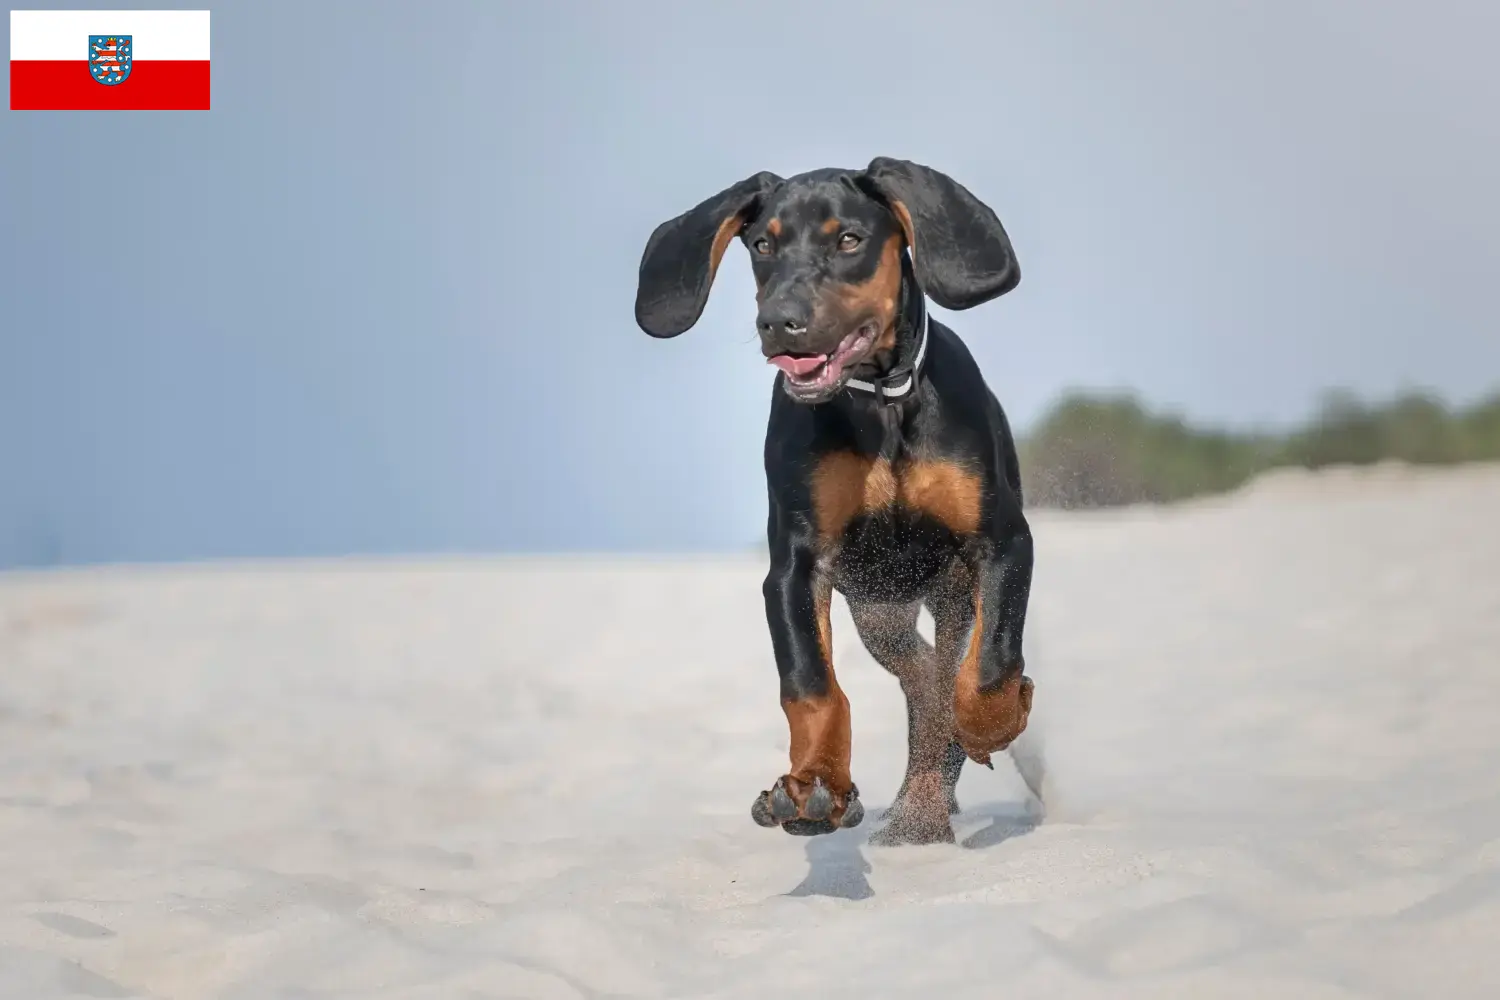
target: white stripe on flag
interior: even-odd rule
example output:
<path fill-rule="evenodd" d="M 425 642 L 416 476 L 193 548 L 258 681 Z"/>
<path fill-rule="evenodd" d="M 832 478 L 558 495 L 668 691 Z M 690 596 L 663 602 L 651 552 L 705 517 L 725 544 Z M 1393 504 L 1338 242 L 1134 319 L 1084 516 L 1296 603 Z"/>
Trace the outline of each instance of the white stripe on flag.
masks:
<path fill-rule="evenodd" d="M 10 14 L 10 60 L 36 60 L 85 61 L 89 54 L 89 35 L 132 35 L 132 57 L 143 62 L 157 60 L 206 61 L 210 59 L 210 12 L 206 10 L 180 11 L 170 10 L 58 11 L 12 10 Z"/>

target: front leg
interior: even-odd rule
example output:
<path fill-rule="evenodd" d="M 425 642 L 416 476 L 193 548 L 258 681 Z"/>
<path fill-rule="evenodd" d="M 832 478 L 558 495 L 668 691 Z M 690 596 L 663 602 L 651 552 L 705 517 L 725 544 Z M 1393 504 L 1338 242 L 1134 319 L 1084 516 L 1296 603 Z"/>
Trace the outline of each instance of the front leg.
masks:
<path fill-rule="evenodd" d="M 954 697 L 954 738 L 969 758 L 991 767 L 990 755 L 1006 748 L 1026 729 L 1033 698 L 1033 682 L 1025 676 L 1022 640 L 1032 575 L 1033 551 L 1030 531 L 1022 521 L 973 566 L 973 588 L 967 600 L 955 600 L 940 629 L 952 640 L 962 634 L 966 640 L 959 658 Z"/>
<path fill-rule="evenodd" d="M 850 775 L 851 724 L 848 700 L 837 681 L 831 658 L 831 580 L 820 570 L 811 547 L 772 537 L 772 565 L 763 587 L 769 629 L 780 680 L 780 695 L 790 734 L 789 770 L 752 805 L 752 817 L 761 826 L 778 826 L 795 835 L 816 835 L 858 825 L 865 813 Z"/>

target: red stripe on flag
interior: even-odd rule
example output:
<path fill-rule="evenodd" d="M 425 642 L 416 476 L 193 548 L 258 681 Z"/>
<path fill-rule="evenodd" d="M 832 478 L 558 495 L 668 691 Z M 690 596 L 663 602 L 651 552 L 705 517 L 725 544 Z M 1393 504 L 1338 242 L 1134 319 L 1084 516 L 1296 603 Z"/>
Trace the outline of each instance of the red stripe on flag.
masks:
<path fill-rule="evenodd" d="M 210 61 L 135 61 L 130 76 L 121 84 L 110 86 L 93 80 L 86 60 L 10 62 L 10 110 L 210 110 Z"/>

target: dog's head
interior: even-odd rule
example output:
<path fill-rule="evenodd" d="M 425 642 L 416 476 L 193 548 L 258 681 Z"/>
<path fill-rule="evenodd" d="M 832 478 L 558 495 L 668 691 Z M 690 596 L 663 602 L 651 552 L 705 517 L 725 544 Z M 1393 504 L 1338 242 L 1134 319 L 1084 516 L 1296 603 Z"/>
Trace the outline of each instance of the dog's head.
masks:
<path fill-rule="evenodd" d="M 764 172 L 751 176 L 655 229 L 648 242 L 640 266 L 636 308 L 637 323 L 650 335 L 664 339 L 678 335 L 695 325 L 706 303 L 716 270 L 730 241 L 738 236 L 750 252 L 759 306 L 757 321 L 763 354 L 784 373 L 784 390 L 799 402 L 820 402 L 836 394 L 855 368 L 894 346 L 902 295 L 903 261 L 909 248 L 919 289 L 946 309 L 965 310 L 1011 291 L 1019 281 L 1019 269 L 1008 237 L 996 213 L 950 177 L 922 165 L 880 157 L 862 171 L 820 170 L 786 179 Z"/>

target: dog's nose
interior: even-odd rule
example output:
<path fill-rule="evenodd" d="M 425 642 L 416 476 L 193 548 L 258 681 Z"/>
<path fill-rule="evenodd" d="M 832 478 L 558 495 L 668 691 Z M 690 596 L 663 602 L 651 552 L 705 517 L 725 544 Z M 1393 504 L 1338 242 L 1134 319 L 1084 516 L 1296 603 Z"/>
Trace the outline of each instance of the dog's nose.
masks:
<path fill-rule="evenodd" d="M 759 329 L 764 336 L 798 336 L 806 333 L 811 317 L 811 309 L 785 299 L 767 303 L 761 308 L 757 320 Z"/>

